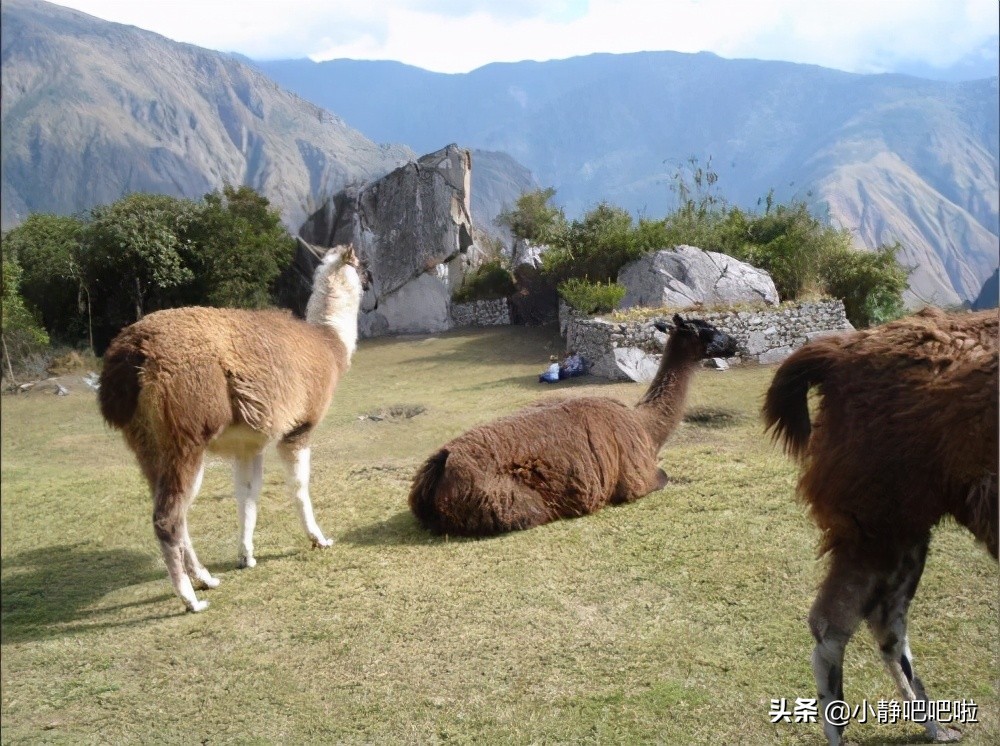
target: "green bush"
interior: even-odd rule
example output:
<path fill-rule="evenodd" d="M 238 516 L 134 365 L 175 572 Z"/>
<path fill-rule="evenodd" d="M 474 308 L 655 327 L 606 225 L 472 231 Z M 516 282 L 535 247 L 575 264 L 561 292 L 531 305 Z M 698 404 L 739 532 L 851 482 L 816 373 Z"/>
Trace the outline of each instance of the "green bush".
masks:
<path fill-rule="evenodd" d="M 902 249 L 898 242 L 892 245 L 885 245 L 872 252 L 848 248 L 830 253 L 824 257 L 821 273 L 828 293 L 844 302 L 847 317 L 855 327 L 866 327 L 883 323 L 902 316 L 905 312 L 902 295 L 907 287 L 908 271 L 898 263 L 897 254 Z"/>
<path fill-rule="evenodd" d="M 589 315 L 609 312 L 615 310 L 624 298 L 626 291 L 621 284 L 610 282 L 591 282 L 585 279 L 577 278 L 571 278 L 559 284 L 558 293 L 568 305 L 577 311 Z"/>
<path fill-rule="evenodd" d="M 631 215 L 624 209 L 602 202 L 570 226 L 561 242 L 554 245 L 542 256 L 542 270 L 549 280 L 557 284 L 568 279 L 590 278 L 597 282 L 614 282 L 621 267 L 654 249 L 664 247 L 662 223 L 654 221 L 641 221 L 638 227 L 634 227 Z"/>
<path fill-rule="evenodd" d="M 524 192 L 518 199 L 514 208 L 501 213 L 495 220 L 497 225 L 509 228 L 515 237 L 537 243 L 550 245 L 561 241 L 567 229 L 567 223 L 563 210 L 548 203 L 556 193 L 553 187 Z"/>
<path fill-rule="evenodd" d="M 811 213 L 804 201 L 776 204 L 772 191 L 758 202 L 764 212 L 753 212 L 730 205 L 717 191 L 718 175 L 711 169 L 711 158 L 704 168 L 693 158 L 677 172 L 672 190 L 679 196 L 677 206 L 662 220 L 643 219 L 635 226 L 628 211 L 604 202 L 568 226 L 560 210 L 547 205 L 555 190 L 549 189 L 526 193 L 505 219 L 517 235 L 526 235 L 538 241 L 544 235 L 551 248 L 542 257 L 542 273 L 575 308 L 612 307 L 614 302 L 595 303 L 591 298 L 616 281 L 620 267 L 650 252 L 685 244 L 728 255 L 769 272 L 782 300 L 794 300 L 824 291 L 844 301 L 849 319 L 857 326 L 869 326 L 903 314 L 902 293 L 907 288 L 906 273 L 895 260 L 899 245 L 871 253 L 853 248 L 848 231 L 836 229 Z"/>
<path fill-rule="evenodd" d="M 465 277 L 463 284 L 453 292 L 453 301 L 463 303 L 479 300 L 489 300 L 507 297 L 514 293 L 515 285 L 512 275 L 502 264 L 499 260 L 493 260 L 485 263 Z"/>

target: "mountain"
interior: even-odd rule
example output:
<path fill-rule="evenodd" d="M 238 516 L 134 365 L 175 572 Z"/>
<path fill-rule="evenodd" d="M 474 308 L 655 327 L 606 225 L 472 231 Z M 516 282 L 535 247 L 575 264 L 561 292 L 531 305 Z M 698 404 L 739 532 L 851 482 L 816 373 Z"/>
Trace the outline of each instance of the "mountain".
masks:
<path fill-rule="evenodd" d="M 996 308 L 1000 302 L 1000 270 L 995 270 L 991 276 L 985 282 L 977 298 L 972 304 L 972 310 L 983 310 L 991 308 Z"/>
<path fill-rule="evenodd" d="M 997 77 L 964 82 L 933 81 L 901 75 L 856 75 L 808 65 L 750 60 L 726 60 L 711 54 L 653 52 L 621 55 L 601 54 L 548 62 L 494 63 L 465 74 L 439 74 L 392 62 L 290 60 L 254 63 L 280 84 L 334 112 L 375 140 L 404 142 L 422 152 L 449 141 L 507 154 L 528 167 L 541 184 L 557 188 L 556 200 L 575 218 L 603 199 L 651 217 L 663 215 L 675 202 L 674 177 L 693 155 L 719 173 L 718 191 L 733 203 L 752 208 L 772 189 L 777 200 L 802 199 L 852 233 L 857 245 L 870 248 L 898 239 L 905 247 L 900 259 L 911 268 L 911 300 L 950 305 L 973 299 L 997 265 L 1000 126 Z"/>
<path fill-rule="evenodd" d="M 2 34 L 2 167 L 2 224 L 6 230 L 32 212 L 76 213 L 138 190 L 195 198 L 226 183 L 251 185 L 281 211 L 285 223 L 295 230 L 323 199 L 350 183 L 377 178 L 415 156 L 408 147 L 377 145 L 334 115 L 281 88 L 255 68 L 229 56 L 172 41 L 141 29 L 112 23 L 38 0 L 4 0 L 0 9 Z"/>

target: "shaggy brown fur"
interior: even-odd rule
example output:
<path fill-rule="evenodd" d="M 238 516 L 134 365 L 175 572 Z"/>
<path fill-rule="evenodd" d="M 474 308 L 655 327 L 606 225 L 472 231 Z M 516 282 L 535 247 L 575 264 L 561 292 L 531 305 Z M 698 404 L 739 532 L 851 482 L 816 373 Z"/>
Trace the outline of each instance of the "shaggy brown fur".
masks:
<path fill-rule="evenodd" d="M 604 397 L 585 397 L 542 403 L 497 421 L 475 428 L 448 443 L 430 457 L 416 474 L 409 497 L 410 509 L 425 526 L 439 532 L 462 535 L 489 535 L 532 527 L 558 519 L 589 514 L 606 505 L 633 501 L 666 485 L 666 476 L 657 463 L 657 453 L 681 419 L 689 381 L 698 362 L 703 358 L 735 354 L 735 340 L 701 321 L 685 321 L 675 315 L 675 327 L 671 333 L 657 374 L 641 402 L 634 408 Z"/>
<path fill-rule="evenodd" d="M 948 314 L 929 308 L 918 314 L 878 328 L 814 341 L 797 351 L 780 366 L 769 389 L 763 411 L 765 422 L 789 453 L 804 464 L 798 490 L 823 534 L 821 549 L 831 555 L 830 568 L 809 617 L 817 643 L 812 662 L 822 703 L 842 698 L 843 649 L 861 621 L 866 620 L 881 647 L 886 666 L 905 699 L 927 698 L 914 669 L 906 635 L 906 614 L 922 572 L 932 526 L 948 514 L 968 528 L 996 558 L 998 551 L 998 312 Z M 814 421 L 810 423 L 806 393 L 813 386 L 822 394 Z M 945 739 L 954 734 L 934 722 L 926 725 L 931 737 Z M 825 723 L 829 742 L 839 744 L 842 729 Z"/>
<path fill-rule="evenodd" d="M 339 377 L 348 369 L 356 340 L 356 321 L 361 293 L 357 259 L 350 248 L 330 251 L 317 270 L 309 324 L 282 312 L 189 307 L 162 311 L 149 315 L 121 331 L 106 352 L 99 394 L 100 409 L 107 423 L 122 431 L 152 490 L 154 505 L 153 523 L 176 591 L 191 611 L 201 610 L 207 603 L 196 600 L 191 583 L 213 588 L 218 583 L 198 561 L 187 533 L 186 513 L 200 484 L 206 450 L 234 458 L 241 536 L 240 565 L 253 566 L 252 545 L 263 448 L 272 441 L 288 466 L 290 481 L 304 527 L 317 547 L 329 545 L 314 520 L 308 494 L 309 436 L 326 412 Z"/>

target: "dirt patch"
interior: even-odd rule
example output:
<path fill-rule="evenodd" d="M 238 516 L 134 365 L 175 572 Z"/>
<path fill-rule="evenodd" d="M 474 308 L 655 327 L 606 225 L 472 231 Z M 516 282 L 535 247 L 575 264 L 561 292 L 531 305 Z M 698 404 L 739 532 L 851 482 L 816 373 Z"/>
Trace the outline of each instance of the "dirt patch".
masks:
<path fill-rule="evenodd" d="M 734 410 L 712 407 L 695 407 L 687 411 L 684 417 L 684 422 L 700 427 L 717 428 L 724 428 L 736 426 L 745 419 L 744 415 Z"/>
<path fill-rule="evenodd" d="M 401 404 L 385 407 L 359 416 L 359 420 L 367 420 L 376 422 L 380 422 L 384 421 L 389 422 L 400 421 L 412 418 L 426 411 L 426 407 L 419 405 L 410 405 Z"/>

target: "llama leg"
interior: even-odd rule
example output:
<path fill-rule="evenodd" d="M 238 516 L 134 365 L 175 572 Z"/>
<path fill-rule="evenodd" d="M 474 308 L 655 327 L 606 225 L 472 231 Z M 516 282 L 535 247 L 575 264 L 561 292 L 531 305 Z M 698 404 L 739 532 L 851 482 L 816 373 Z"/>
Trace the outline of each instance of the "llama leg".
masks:
<path fill-rule="evenodd" d="M 909 646 L 907 631 L 908 608 L 913 598 L 924 568 L 928 547 L 929 536 L 902 555 L 896 567 L 880 587 L 880 595 L 866 620 L 880 648 L 886 670 L 896 685 L 901 697 L 906 701 L 929 701 L 921 681 L 915 672 L 912 653 Z M 938 742 L 959 741 L 960 733 L 929 719 L 922 723 L 929 737 Z"/>
<path fill-rule="evenodd" d="M 182 537 L 183 557 L 185 570 L 198 589 L 209 589 L 217 587 L 220 581 L 212 576 L 208 570 L 201 564 L 197 557 L 188 531 L 187 520 L 185 514 L 182 527 Z M 202 460 L 187 499 L 189 505 L 194 501 L 200 489 L 204 474 L 204 461 Z"/>
<path fill-rule="evenodd" d="M 257 517 L 257 507 L 263 479 L 263 454 L 257 454 L 252 459 L 236 458 L 233 468 L 235 492 L 237 504 L 239 535 L 238 568 L 251 568 L 255 566 L 253 538 Z"/>
<path fill-rule="evenodd" d="M 208 602 L 198 600 L 189 576 L 184 566 L 185 556 L 186 514 L 189 502 L 190 486 L 185 488 L 184 483 L 193 484 L 196 468 L 188 470 L 183 464 L 172 464 L 166 473 L 158 479 L 154 495 L 154 512 L 153 519 L 154 531 L 159 541 L 166 566 L 176 594 L 181 598 L 189 611 L 198 612 L 208 608 Z M 188 480 L 184 478 L 189 470 L 192 474 Z"/>
<path fill-rule="evenodd" d="M 861 566 L 854 567 L 849 554 L 835 549 L 831 553 L 830 568 L 809 614 L 809 624 L 816 643 L 812 656 L 812 667 L 819 697 L 819 712 L 823 720 L 824 733 L 831 746 L 840 745 L 845 724 L 829 722 L 825 716 L 827 707 L 834 701 L 843 701 L 843 661 L 845 648 L 862 620 L 862 601 L 870 596 L 874 577 Z"/>
<path fill-rule="evenodd" d="M 332 545 L 333 541 L 325 538 L 315 519 L 309 492 L 309 484 L 311 460 L 311 449 L 306 445 L 287 440 L 279 443 L 277 450 L 286 468 L 290 494 L 297 508 L 301 524 L 315 547 L 324 548 Z"/>

